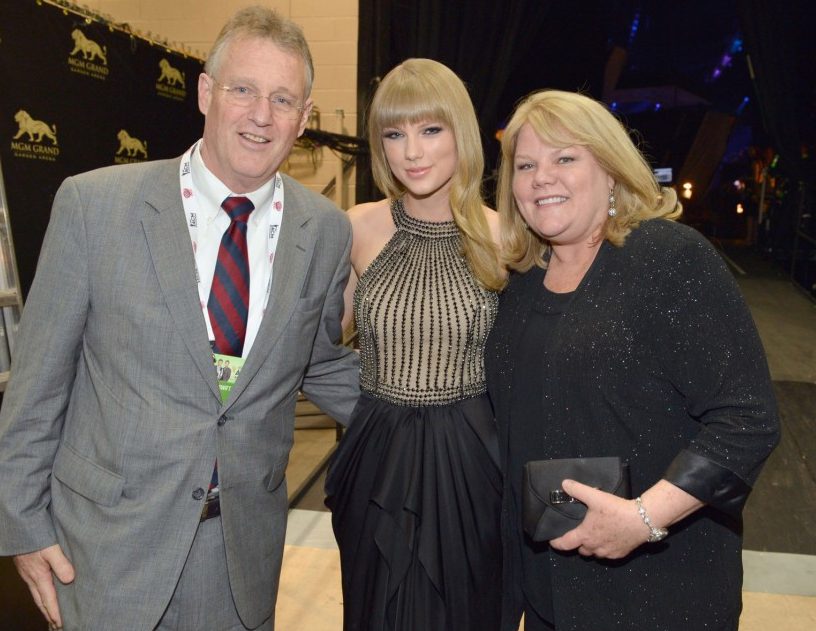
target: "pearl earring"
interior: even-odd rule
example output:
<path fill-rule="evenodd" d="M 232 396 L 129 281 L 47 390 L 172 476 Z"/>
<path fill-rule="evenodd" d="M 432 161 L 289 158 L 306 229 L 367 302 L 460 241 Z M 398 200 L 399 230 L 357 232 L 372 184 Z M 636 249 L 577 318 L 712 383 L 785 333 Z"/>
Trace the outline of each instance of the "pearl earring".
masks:
<path fill-rule="evenodd" d="M 617 209 L 615 207 L 616 201 L 614 195 L 613 189 L 610 189 L 610 192 L 608 200 L 609 206 L 608 213 L 609 217 L 615 217 L 617 213 Z"/>

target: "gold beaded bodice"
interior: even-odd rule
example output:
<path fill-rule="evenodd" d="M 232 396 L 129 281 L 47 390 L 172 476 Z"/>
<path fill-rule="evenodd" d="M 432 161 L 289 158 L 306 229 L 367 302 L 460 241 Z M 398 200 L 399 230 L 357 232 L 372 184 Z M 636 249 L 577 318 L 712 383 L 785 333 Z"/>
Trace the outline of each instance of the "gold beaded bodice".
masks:
<path fill-rule="evenodd" d="M 354 311 L 361 355 L 361 389 L 370 395 L 401 405 L 438 405 L 450 403 L 481 394 L 486 390 L 483 358 L 484 344 L 497 312 L 498 296 L 478 284 L 461 252 L 459 230 L 454 222 L 428 222 L 415 219 L 407 215 L 401 200 L 395 200 L 390 207 L 397 232 L 360 277 L 354 295 Z"/>

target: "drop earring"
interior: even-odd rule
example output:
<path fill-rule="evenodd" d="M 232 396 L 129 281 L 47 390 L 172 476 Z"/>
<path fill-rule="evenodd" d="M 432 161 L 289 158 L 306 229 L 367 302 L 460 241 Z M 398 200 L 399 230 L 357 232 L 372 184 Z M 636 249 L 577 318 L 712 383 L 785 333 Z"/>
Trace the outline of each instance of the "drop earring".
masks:
<path fill-rule="evenodd" d="M 617 213 L 617 210 L 615 206 L 616 200 L 614 194 L 613 189 L 610 189 L 610 192 L 608 200 L 609 206 L 608 213 L 609 217 L 615 217 Z"/>

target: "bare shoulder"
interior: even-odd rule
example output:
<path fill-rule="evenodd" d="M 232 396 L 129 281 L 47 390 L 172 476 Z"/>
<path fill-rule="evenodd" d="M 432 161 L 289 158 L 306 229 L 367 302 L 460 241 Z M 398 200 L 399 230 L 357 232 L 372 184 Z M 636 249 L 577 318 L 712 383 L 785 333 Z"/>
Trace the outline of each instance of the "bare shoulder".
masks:
<path fill-rule="evenodd" d="M 390 212 L 389 202 L 386 198 L 379 201 L 360 204 L 352 207 L 347 211 L 348 217 L 351 223 L 356 236 L 368 237 L 380 234 L 386 234 L 393 231 L 393 223 Z"/>
<path fill-rule="evenodd" d="M 498 211 L 484 205 L 482 208 L 494 243 L 499 244 L 500 242 L 500 223 Z"/>
<path fill-rule="evenodd" d="M 380 201 L 356 205 L 348 210 L 349 219 L 352 225 L 353 239 L 351 258 L 355 270 L 358 275 L 363 273 L 386 244 L 393 236 L 396 230 L 391 214 L 389 200 L 385 199 Z"/>

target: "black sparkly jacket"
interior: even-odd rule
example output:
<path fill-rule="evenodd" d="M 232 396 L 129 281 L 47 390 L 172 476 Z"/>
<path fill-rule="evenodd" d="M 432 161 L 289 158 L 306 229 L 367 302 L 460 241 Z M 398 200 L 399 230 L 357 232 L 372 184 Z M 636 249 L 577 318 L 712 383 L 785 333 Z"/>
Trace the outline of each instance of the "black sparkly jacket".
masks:
<path fill-rule="evenodd" d="M 710 244 L 695 230 L 669 220 L 648 220 L 630 234 L 622 248 L 605 243 L 556 324 L 549 348 L 542 348 L 541 389 L 543 415 L 532 434 L 513 438 L 537 445 L 537 459 L 617 455 L 630 463 L 633 497 L 664 478 L 706 503 L 705 507 L 672 527 L 668 538 L 659 544 L 646 544 L 620 562 L 600 562 L 543 548 L 535 560 L 550 564 L 553 614 L 558 631 L 605 631 L 609 629 L 736 629 L 741 605 L 741 510 L 762 465 L 779 440 L 778 418 L 765 356 L 754 323 L 731 274 Z M 488 388 L 494 406 L 508 480 L 523 463 L 513 460 L 514 446 L 508 444 L 515 349 L 546 271 L 536 268 L 512 278 L 500 301 L 499 313 L 485 351 Z M 521 546 L 528 544 L 521 533 L 517 498 L 506 482 L 504 512 L 506 613 L 503 629 L 515 631 L 522 600 Z M 527 593 L 536 593 L 536 584 L 524 584 Z"/>

